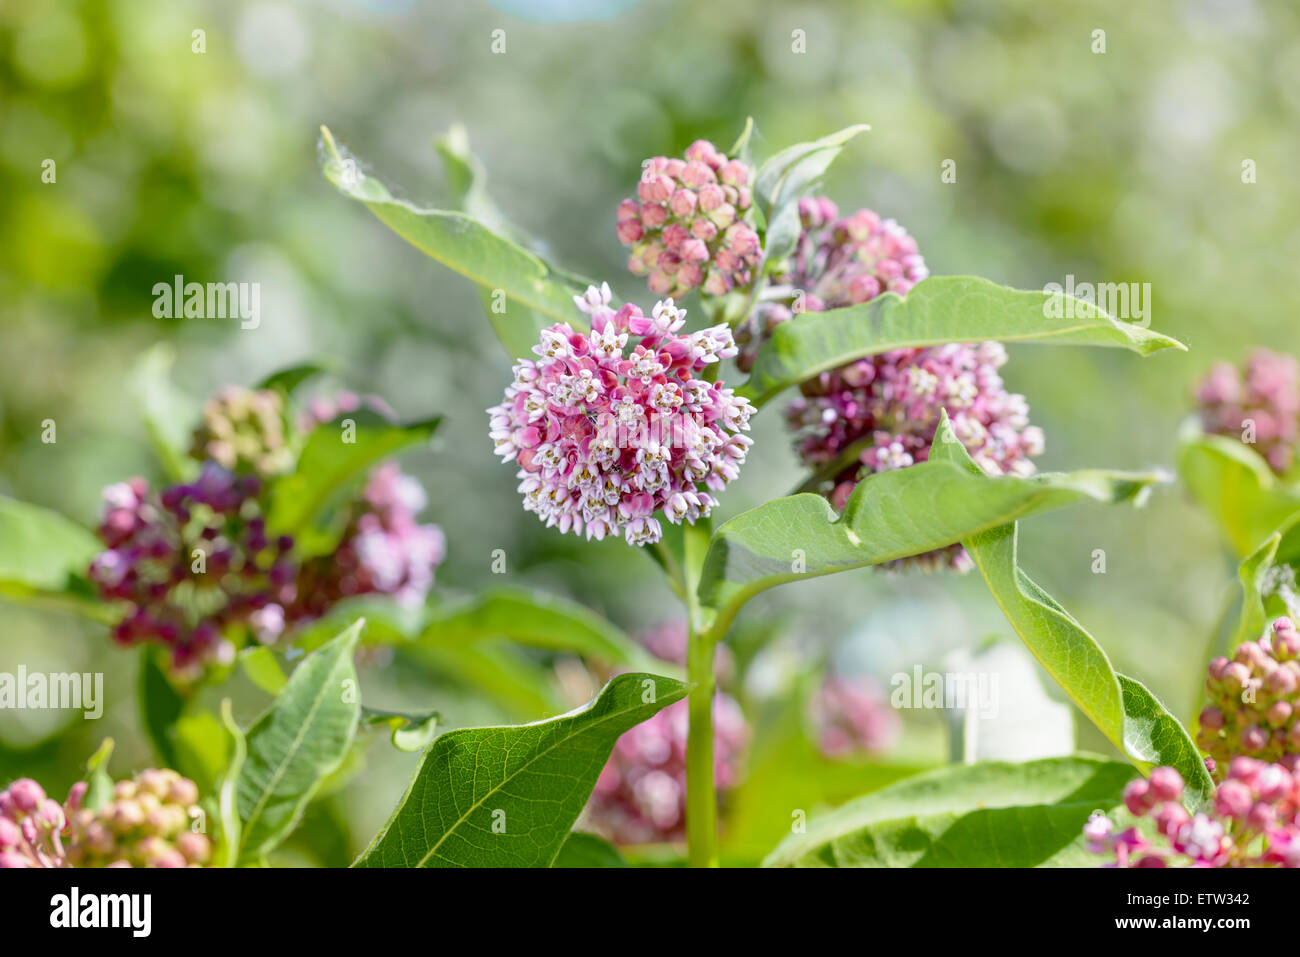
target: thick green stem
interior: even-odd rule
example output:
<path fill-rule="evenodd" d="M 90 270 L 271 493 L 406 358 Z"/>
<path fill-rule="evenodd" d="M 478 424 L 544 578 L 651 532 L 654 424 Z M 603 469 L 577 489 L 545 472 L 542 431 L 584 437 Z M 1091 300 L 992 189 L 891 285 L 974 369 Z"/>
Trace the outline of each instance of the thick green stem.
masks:
<path fill-rule="evenodd" d="M 688 698 L 689 718 L 687 749 L 687 797 L 686 820 L 690 866 L 695 867 L 717 867 L 717 805 L 714 774 L 714 752 L 713 703 L 715 688 L 714 665 L 714 644 L 709 634 L 697 632 L 693 624 L 690 635 L 688 650 L 688 677 L 693 686 Z"/>

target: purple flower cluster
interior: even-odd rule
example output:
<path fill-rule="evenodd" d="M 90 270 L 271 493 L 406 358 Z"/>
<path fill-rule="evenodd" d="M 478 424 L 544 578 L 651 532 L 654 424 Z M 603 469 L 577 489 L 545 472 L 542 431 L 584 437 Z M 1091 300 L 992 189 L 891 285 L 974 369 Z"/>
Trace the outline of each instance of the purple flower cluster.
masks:
<path fill-rule="evenodd" d="M 914 238 L 893 219 L 883 220 L 870 209 L 861 209 L 847 217 L 839 218 L 837 206 L 826 198 L 805 198 L 798 203 L 802 229 L 793 252 L 772 276 L 773 285 L 736 335 L 740 350 L 737 362 L 743 371 L 749 371 L 759 349 L 776 327 L 801 312 L 818 312 L 867 302 L 888 291 L 902 296 L 929 273 Z"/>
<path fill-rule="evenodd" d="M 357 503 L 338 549 L 330 555 L 313 558 L 304 563 L 298 582 L 297 599 L 289 610 L 290 619 L 299 620 L 322 616 L 337 600 L 367 594 L 391 594 L 404 606 L 422 605 L 433 582 L 434 571 L 446 554 L 445 536 L 437 525 L 420 525 L 416 517 L 428 503 L 424 489 L 417 480 L 403 474 L 395 463 L 384 463 L 373 472 Z"/>
<path fill-rule="evenodd" d="M 852 679 L 829 675 L 822 683 L 812 701 L 812 716 L 819 749 L 828 757 L 841 758 L 859 754 L 871 754 L 888 750 L 895 743 L 901 730 L 901 723 L 896 712 L 889 707 L 879 686 L 869 679 Z"/>
<path fill-rule="evenodd" d="M 753 228 L 740 218 L 751 205 L 751 170 L 743 161 L 728 158 L 707 141 L 698 140 L 687 149 L 684 159 L 657 157 L 645 160 L 636 198 L 623 201 L 618 208 L 616 234 L 623 245 L 633 247 L 627 266 L 634 275 L 648 275 L 648 287 L 654 295 L 680 297 L 699 286 L 706 295 L 723 295 L 734 288 L 748 286 L 761 256 L 760 238 Z"/>
<path fill-rule="evenodd" d="M 616 743 L 611 756 L 598 779 L 583 816 L 590 826 L 620 845 L 681 841 L 685 834 L 686 796 L 686 751 L 689 719 L 687 702 L 681 701 L 663 710 L 623 734 Z M 737 701 L 719 690 L 713 702 L 715 784 L 720 798 L 740 781 L 742 755 L 749 738 L 749 728 Z M 686 633 L 685 622 L 669 622 L 648 631 L 639 639 L 651 652 L 681 667 L 686 663 Z M 733 666 L 722 645 L 718 647 L 721 677 L 730 672 Z"/>
<path fill-rule="evenodd" d="M 1294 357 L 1257 348 L 1248 360 L 1244 373 L 1229 363 L 1221 362 L 1215 364 L 1197 392 L 1203 426 L 1207 432 L 1230 437 L 1253 444 L 1277 474 L 1284 474 L 1295 461 L 1295 447 L 1300 436 L 1300 364 Z"/>
<path fill-rule="evenodd" d="M 1261 640 L 1242 642 L 1231 660 L 1220 656 L 1209 663 L 1206 686 L 1210 701 L 1200 714 L 1197 744 L 1219 766 L 1240 754 L 1295 769 L 1300 766 L 1300 632 L 1290 618 L 1283 616 L 1275 621 Z"/>
<path fill-rule="evenodd" d="M 956 436 L 986 473 L 1026 475 L 1035 471 L 1030 458 L 1043 452 L 1043 431 L 1028 424 L 1028 406 L 1023 396 L 1007 392 L 998 371 L 1007 359 L 1004 348 L 996 342 L 977 345 L 953 344 L 933 347 L 895 350 L 858 360 L 802 384 L 802 395 L 786 411 L 787 424 L 796 434 L 796 449 L 805 464 L 824 475 L 822 485 L 836 509 L 842 509 L 854 487 L 865 476 L 927 461 L 943 410 L 947 411 Z M 969 560 L 959 545 L 907 561 L 908 565 L 967 567 Z"/>
<path fill-rule="evenodd" d="M 171 649 L 173 669 L 180 678 L 196 678 L 206 665 L 232 661 L 237 641 L 246 635 L 268 644 L 296 624 L 323 615 L 337 600 L 354 595 L 385 594 L 409 604 L 423 602 L 446 548 L 438 526 L 418 524 L 415 516 L 426 504 L 422 487 L 392 464 L 378 466 L 355 501 L 345 507 L 351 517 L 334 552 L 302 560 L 291 536 L 268 536 L 265 519 L 269 490 L 262 476 L 238 473 L 207 459 L 196 481 L 164 487 L 156 496 L 140 478 L 106 487 L 99 536 L 106 547 L 92 562 L 88 575 L 103 599 L 122 604 L 124 615 L 112 632 L 119 644 L 155 641 Z M 210 440 L 195 443 L 195 454 L 224 454 L 219 436 L 242 434 L 221 425 L 216 409 L 229 413 L 237 402 L 261 403 L 270 393 L 248 393 L 239 398 L 226 389 L 200 429 Z M 264 472 L 269 464 L 269 445 L 257 450 L 249 432 L 247 444 L 229 443 L 233 463 Z M 316 402 L 305 423 L 310 426 L 361 406 L 361 400 L 346 393 L 335 402 Z"/>
<path fill-rule="evenodd" d="M 1153 769 L 1149 780 L 1135 779 L 1125 788 L 1124 803 L 1130 813 L 1153 823 L 1155 835 L 1146 834 L 1135 825 L 1117 833 L 1111 820 L 1098 810 L 1082 828 L 1088 849 L 1095 854 L 1114 855 L 1114 867 L 1300 867 L 1300 778 L 1285 767 L 1239 756 L 1230 762 L 1225 780 L 1217 789 L 1212 810 L 1191 815 L 1179 802 L 1185 786 L 1180 774 L 1170 766 Z"/>
<path fill-rule="evenodd" d="M 104 514 L 97 533 L 107 547 L 92 562 L 89 575 L 103 599 L 124 602 L 127 611 L 112 633 L 124 646 L 151 639 L 172 648 L 173 666 L 180 672 L 194 672 L 210 661 L 229 661 L 235 651 L 225 633 L 237 624 L 254 625 L 269 606 L 281 607 L 294 598 L 297 573 L 291 537 L 267 538 L 261 500 L 262 482 L 254 476 L 237 476 L 214 463 L 207 463 L 195 483 L 172 485 L 153 497 L 145 480 L 137 478 L 104 489 Z"/>
<path fill-rule="evenodd" d="M 754 407 L 727 387 L 699 376 L 709 365 L 736 353 L 732 336 L 725 323 L 690 334 L 681 332 L 686 316 L 670 299 L 658 302 L 648 317 L 634 304 L 613 310 L 606 285 L 575 298 L 579 308 L 591 316 L 592 332 L 580 333 L 564 322 L 543 330 L 536 360 L 520 359 L 502 403 L 489 411 L 496 455 L 518 462 L 525 510 L 534 512 L 547 526 L 597 539 L 622 532 L 630 545 L 658 542 L 662 533 L 656 511 L 676 525 L 708 514 L 717 501 L 699 485 L 718 492 L 736 477 L 752 440 L 742 434 Z M 640 340 L 629 349 L 629 336 Z"/>
<path fill-rule="evenodd" d="M 88 787 L 85 781 L 75 784 L 63 806 L 47 796 L 38 782 L 22 778 L 0 793 L 0 868 L 51 867 L 195 867 L 207 864 L 213 847 L 209 838 L 191 828 L 195 820 L 201 820 L 198 789 L 193 782 L 174 771 L 149 769 L 129 780 L 116 782 L 112 797 L 95 811 L 81 806 Z"/>

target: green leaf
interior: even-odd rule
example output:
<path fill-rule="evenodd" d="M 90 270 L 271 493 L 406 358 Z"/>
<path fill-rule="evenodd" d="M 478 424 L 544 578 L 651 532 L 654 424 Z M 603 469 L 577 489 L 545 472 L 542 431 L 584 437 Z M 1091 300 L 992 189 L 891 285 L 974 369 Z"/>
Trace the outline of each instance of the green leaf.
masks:
<path fill-rule="evenodd" d="M 889 292 L 861 305 L 821 312 L 806 312 L 779 326 L 757 356 L 750 378 L 738 392 L 760 405 L 786 388 L 859 358 L 895 349 L 992 340 L 1007 342 L 1124 347 L 1145 355 L 1166 348 L 1186 349 L 1176 340 L 1131 323 L 1119 321 L 1089 303 L 1071 299 L 1074 319 L 1047 318 L 1047 304 L 1068 299 L 1063 294 L 1011 289 L 978 277 L 938 276 L 921 281 L 903 298 Z"/>
<path fill-rule="evenodd" d="M 1095 866 L 1100 860 L 1085 851 L 1080 831 L 1094 810 L 1110 811 L 1121 803 L 1123 787 L 1134 775 L 1130 765 L 1080 755 L 1021 763 L 995 762 L 952 766 L 912 777 L 809 821 L 805 834 L 789 834 L 763 863 L 770 867 L 980 867 Z"/>
<path fill-rule="evenodd" d="M 419 715 L 375 709 L 363 706 L 361 710 L 361 722 L 369 726 L 387 726 L 391 732 L 392 745 L 399 750 L 410 752 L 423 750 L 432 741 L 440 715 L 436 712 Z"/>
<path fill-rule="evenodd" d="M 553 669 L 528 656 L 504 640 L 486 638 L 464 646 L 448 644 L 429 645 L 410 643 L 399 646 L 400 653 L 438 675 L 485 694 L 508 713 L 521 719 L 530 719 L 559 712 L 565 705 L 555 685 Z"/>
<path fill-rule="evenodd" d="M 337 535 L 326 532 L 323 512 L 329 504 L 362 479 L 369 468 L 394 453 L 429 440 L 442 420 L 438 417 L 406 425 L 397 425 L 368 409 L 341 415 L 332 422 L 317 426 L 308 436 L 294 472 L 277 480 L 270 490 L 271 504 L 266 526 L 272 535 L 285 534 L 295 536 L 301 554 L 317 554 L 330 550 Z"/>
<path fill-rule="evenodd" d="M 1180 434 L 1177 471 L 1193 497 L 1211 516 L 1239 560 L 1251 555 L 1276 531 L 1285 525 L 1294 525 L 1300 517 L 1300 490 L 1283 486 L 1261 456 L 1242 442 L 1223 436 L 1202 434 L 1197 423 L 1189 420 Z M 1290 563 L 1300 558 L 1300 534 L 1287 536 L 1279 546 L 1278 561 Z"/>
<path fill-rule="evenodd" d="M 280 696 L 247 733 L 247 758 L 240 775 L 237 795 L 241 830 L 238 856 L 241 863 L 258 860 L 292 830 L 323 779 L 340 766 L 354 737 L 359 714 L 353 654 L 363 623 L 359 622 L 304 659 L 294 671 Z"/>
<path fill-rule="evenodd" d="M 1018 523 L 1012 522 L 974 534 L 962 541 L 1004 615 L 1037 660 L 1075 704 L 1121 752 L 1145 772 L 1160 764 L 1177 768 L 1187 785 L 1187 802 L 1197 808 L 1212 796 L 1213 784 L 1189 735 L 1164 707 L 1141 683 L 1116 673 L 1102 647 L 1067 611 L 1022 571 L 1017 562 Z M 973 477 L 984 475 L 958 441 L 935 442 L 931 459 L 958 464 Z"/>
<path fill-rule="evenodd" d="M 98 620 L 110 620 L 113 616 L 112 608 L 98 601 L 85 577 L 92 559 L 104 548 L 93 533 L 55 511 L 0 495 L 0 599 L 72 610 Z"/>
<path fill-rule="evenodd" d="M 221 777 L 231 758 L 231 744 L 228 733 L 217 716 L 209 711 L 196 711 L 182 716 L 169 728 L 169 739 L 176 758 L 167 764 L 196 783 L 202 795 L 218 794 Z"/>
<path fill-rule="evenodd" d="M 625 868 L 628 864 L 617 848 L 599 836 L 574 830 L 568 836 L 550 867 L 557 868 Z"/>
<path fill-rule="evenodd" d="M 532 593 L 518 588 L 502 587 L 485 591 L 465 601 L 444 604 L 432 610 L 425 628 L 416 640 L 428 646 L 464 646 L 481 639 L 502 636 L 519 644 L 555 652 L 574 653 L 612 665 L 642 667 L 655 663 L 632 639 L 606 619 L 578 603 L 541 593 Z"/>
<path fill-rule="evenodd" d="M 807 493 L 777 499 L 740 514 L 719 527 L 710 545 L 698 591 L 703 604 L 719 609 L 724 620 L 756 593 L 779 584 L 885 562 L 945 547 L 1020 518 L 1087 500 L 1114 503 L 1140 499 L 1150 485 L 1161 480 L 1160 474 L 1089 470 L 1070 473 L 1046 473 L 1030 477 L 990 476 L 977 469 L 972 471 L 932 454 L 930 461 L 906 468 L 872 475 L 859 482 L 840 515 L 823 496 Z M 945 415 L 936 434 L 935 447 L 949 442 L 959 447 Z"/>
<path fill-rule="evenodd" d="M 801 230 L 798 202 L 823 175 L 848 142 L 862 132 L 869 130 L 869 126 L 860 124 L 849 127 L 812 142 L 800 143 L 782 150 L 767 160 L 759 169 L 755 177 L 754 196 L 766 223 L 763 254 L 765 263 L 782 261 L 794 247 Z"/>
<path fill-rule="evenodd" d="M 362 202 L 386 225 L 409 243 L 436 260 L 471 279 L 488 291 L 502 290 L 507 300 L 508 334 L 501 338 L 517 357 L 530 354 L 518 349 L 526 336 L 512 328 L 515 319 L 533 321 L 526 311 L 511 315 L 511 306 L 534 311 L 555 321 L 575 323 L 579 316 L 572 298 L 585 289 L 536 256 L 467 213 L 421 208 L 394 198 L 383 183 L 362 173 L 355 159 L 343 153 L 327 129 L 322 127 L 323 173 L 345 196 Z M 530 347 L 538 342 L 534 337 L 526 343 Z"/>
<path fill-rule="evenodd" d="M 1238 575 L 1242 590 L 1242 605 L 1237 626 L 1228 646 L 1222 653 L 1229 656 L 1244 641 L 1257 640 L 1263 635 L 1268 625 L 1265 589 L 1268 577 L 1273 568 L 1282 536 L 1281 532 L 1276 532 L 1254 552 L 1246 557 L 1239 566 Z"/>
<path fill-rule="evenodd" d="M 273 696 L 280 694 L 287 683 L 287 679 L 273 652 L 265 646 L 255 645 L 240 650 L 238 660 L 246 675 L 257 687 Z"/>
<path fill-rule="evenodd" d="M 218 790 L 218 807 L 219 839 L 214 860 L 221 862 L 220 867 L 233 868 L 239 864 L 242 825 L 238 797 L 241 786 L 243 769 L 247 758 L 247 740 L 234 718 L 231 702 L 228 698 L 222 700 L 220 708 L 221 722 L 231 739 L 229 750 L 229 762 L 222 774 Z"/>
<path fill-rule="evenodd" d="M 87 762 L 85 780 L 88 786 L 81 802 L 82 807 L 91 810 L 97 810 L 106 804 L 113 798 L 114 782 L 108 772 L 108 763 L 115 746 L 113 738 L 105 738 L 99 747 Z"/>
<path fill-rule="evenodd" d="M 332 370 L 329 365 L 315 362 L 308 362 L 283 368 L 271 373 L 253 387 L 258 390 L 271 390 L 279 392 L 286 397 L 292 395 L 298 387 L 313 378 Z"/>
<path fill-rule="evenodd" d="M 135 364 L 127 378 L 128 387 L 144 421 L 148 435 L 165 473 L 173 481 L 182 481 L 193 475 L 199 466 L 188 455 L 192 432 L 199 418 L 200 402 L 173 384 L 172 373 L 176 352 L 171 343 L 159 343 L 148 350 Z"/>
<path fill-rule="evenodd" d="M 172 683 L 161 663 L 167 651 L 153 646 L 141 647 L 137 690 L 142 720 L 147 734 L 164 766 L 175 768 L 177 764 L 177 754 L 171 734 L 172 727 L 180 719 L 185 707 L 185 700 Z"/>
<path fill-rule="evenodd" d="M 526 725 L 454 730 L 434 740 L 389 822 L 355 864 L 364 867 L 500 866 L 547 867 L 554 861 L 620 734 L 686 695 L 688 686 L 672 679 L 637 673 L 617 675 L 591 703 L 566 715 Z"/>

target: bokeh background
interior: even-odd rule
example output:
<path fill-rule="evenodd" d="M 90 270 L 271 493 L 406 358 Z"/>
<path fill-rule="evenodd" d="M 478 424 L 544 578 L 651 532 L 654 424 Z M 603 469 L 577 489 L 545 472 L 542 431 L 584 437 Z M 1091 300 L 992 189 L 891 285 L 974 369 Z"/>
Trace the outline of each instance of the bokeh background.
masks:
<path fill-rule="evenodd" d="M 196 397 L 301 360 L 330 359 L 338 384 L 382 395 L 404 416 L 446 415 L 436 446 L 404 459 L 431 493 L 427 518 L 442 524 L 451 545 L 436 588 L 449 597 L 492 584 L 491 551 L 506 549 L 509 581 L 572 596 L 632 630 L 678 613 L 652 562 L 617 541 L 595 545 L 548 531 L 519 509 L 513 472 L 493 457 L 484 410 L 498 400 L 510 370 L 469 283 L 409 247 L 320 177 L 316 141 L 322 122 L 402 196 L 433 206 L 448 200 L 433 140 L 459 121 L 487 167 L 496 201 L 561 263 L 649 304 L 640 281 L 626 274 L 612 214 L 648 155 L 678 153 L 699 136 L 727 146 L 753 115 L 759 156 L 859 121 L 873 126 L 833 166 L 825 190 L 846 210 L 865 204 L 907 226 L 935 274 L 975 274 L 1029 289 L 1054 281 L 1150 282 L 1153 326 L 1190 346 L 1145 360 L 1121 351 L 1014 346 L 1004 375 L 1049 437 L 1042 468 L 1168 466 L 1194 382 L 1215 358 L 1239 359 L 1253 344 L 1298 352 L 1300 215 L 1300 8 L 1251 0 L 1164 0 L 1049 5 L 1033 0 L 842 3 L 638 0 L 316 0 L 0 0 L 0 493 L 47 505 L 93 525 L 102 485 L 156 469 L 132 396 L 132 366 L 159 341 L 175 347 L 178 379 Z M 1022 528 L 1022 564 L 1098 636 L 1119 669 L 1143 679 L 1184 719 L 1194 715 L 1205 646 L 1231 594 L 1235 572 L 1207 519 L 1171 484 L 1143 512 L 1085 506 L 1035 519 Z M 781 635 L 781 647 L 819 649 L 843 672 L 887 677 L 1008 630 L 978 578 L 887 577 L 864 570 L 767 592 L 744 615 Z M 100 723 L 54 711 L 0 714 L 0 779 L 35 773 L 60 794 L 103 734 L 119 739 L 115 770 L 122 774 L 151 760 L 134 712 L 134 657 L 112 648 L 103 629 L 67 618 L 0 605 L 0 669 L 105 671 L 110 701 Z M 303 860 L 344 861 L 388 815 L 411 761 L 373 748 L 367 769 L 324 809 L 336 846 L 320 838 Z M 181 273 L 190 281 L 259 281 L 262 326 L 242 331 L 234 320 L 161 320 L 151 314 L 153 284 Z M 723 517 L 793 488 L 801 479 L 775 409 L 758 419 L 754 454 L 723 502 Z M 452 725 L 520 716 L 488 698 L 399 668 L 367 676 L 396 705 L 435 702 Z M 909 746 L 933 760 L 945 745 L 921 731 Z M 40 442 L 41 421 L 57 421 L 57 444 Z M 1081 744 L 1106 751 L 1100 737 L 1081 727 Z M 491 52 L 492 30 L 505 30 L 506 52 Z M 805 31 L 807 53 L 792 53 L 793 30 Z M 1107 552 L 1106 574 L 1091 572 L 1097 548 Z M 940 181 L 946 159 L 956 161 L 956 183 Z M 56 183 L 42 182 L 44 160 L 56 161 Z M 1243 160 L 1255 162 L 1257 182 L 1242 182 Z M 193 31 L 202 29 L 206 52 L 193 53 Z"/>

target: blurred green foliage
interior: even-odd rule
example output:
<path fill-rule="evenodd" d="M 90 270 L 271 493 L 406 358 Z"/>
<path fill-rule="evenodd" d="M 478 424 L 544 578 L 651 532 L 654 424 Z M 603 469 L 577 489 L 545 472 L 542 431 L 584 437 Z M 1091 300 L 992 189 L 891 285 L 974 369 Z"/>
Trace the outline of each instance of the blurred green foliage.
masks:
<path fill-rule="evenodd" d="M 757 155 L 861 121 L 873 126 L 832 167 L 826 191 L 845 209 L 867 204 L 915 234 L 933 273 L 975 274 L 1030 289 L 1052 281 L 1151 282 L 1154 326 L 1192 349 L 1147 360 L 1112 350 L 1016 347 L 1004 372 L 1049 436 L 1044 468 L 1167 465 L 1193 382 L 1215 358 L 1237 359 L 1251 344 L 1298 352 L 1296 263 L 1300 256 L 1300 8 L 1251 0 L 1110 0 L 1084 5 L 985 0 L 865 3 L 453 0 L 338 0 L 315 4 L 240 0 L 3 0 L 0 24 L 0 491 L 94 522 L 101 486 L 134 473 L 160 477 L 129 393 L 133 362 L 159 340 L 175 344 L 181 383 L 196 396 L 307 358 L 333 359 L 340 384 L 383 395 L 404 418 L 446 415 L 436 448 L 407 457 L 451 543 L 437 586 L 447 597 L 503 581 L 491 571 L 493 548 L 507 551 L 507 581 L 571 595 L 631 630 L 678 612 L 650 561 L 618 542 L 591 544 L 546 530 L 519 509 L 513 472 L 493 458 L 483 410 L 497 401 L 509 372 L 471 285 L 412 250 L 320 178 L 314 141 L 323 122 L 418 202 L 449 203 L 433 143 L 454 122 L 464 122 L 505 214 L 548 244 L 554 259 L 648 305 L 649 295 L 623 268 L 612 215 L 648 155 L 676 153 L 700 135 L 727 145 L 753 114 Z M 1209 521 L 1173 486 L 1140 513 L 1087 506 L 1034 521 L 1022 535 L 1022 564 L 1094 632 L 1121 670 L 1139 677 L 1187 718 L 1208 638 L 1233 586 L 1234 572 Z M 893 578 L 865 570 L 768 593 L 744 617 L 781 616 L 798 644 L 831 648 L 840 668 L 887 675 L 1007 628 L 977 579 Z M 100 736 L 114 734 L 122 769 L 151 760 L 133 708 L 134 657 L 111 647 L 101 627 L 0 605 L 0 668 L 104 670 L 110 706 L 100 723 L 52 712 L 0 716 L 0 780 L 20 771 L 44 777 L 54 791 L 72 781 Z M 262 287 L 262 324 L 250 331 L 231 320 L 153 318 L 151 288 L 179 273 L 192 282 L 256 280 Z M 332 810 L 311 815 L 337 848 L 381 824 L 410 769 L 409 755 L 382 753 Z M 722 517 L 790 489 L 800 480 L 777 414 L 762 415 L 748 467 L 724 502 Z M 394 706 L 435 707 L 455 725 L 499 716 L 479 700 L 404 667 L 370 674 Z M 1106 550 L 1107 574 L 1092 574 L 1094 549 Z M 57 443 L 40 442 L 45 419 L 57 422 Z M 955 160 L 956 183 L 940 181 L 943 161 Z M 492 53 L 492 31 L 505 30 L 505 53 Z M 803 31 L 807 53 L 792 53 L 794 31 Z M 1242 182 L 1247 159 L 1258 181 Z"/>

